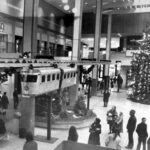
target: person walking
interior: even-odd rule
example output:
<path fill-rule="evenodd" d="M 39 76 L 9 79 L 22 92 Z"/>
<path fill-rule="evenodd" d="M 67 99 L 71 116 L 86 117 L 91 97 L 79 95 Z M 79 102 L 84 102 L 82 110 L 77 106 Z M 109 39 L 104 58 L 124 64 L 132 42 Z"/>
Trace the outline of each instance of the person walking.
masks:
<path fill-rule="evenodd" d="M 122 85 L 123 81 L 123 80 L 120 74 L 118 74 L 117 79 L 117 91 L 118 93 Z"/>
<path fill-rule="evenodd" d="M 9 102 L 8 98 L 6 94 L 6 93 L 5 91 L 1 99 L 2 103 L 2 107 L 3 115 L 6 115 L 6 111 L 8 108 Z"/>
<path fill-rule="evenodd" d="M 104 103 L 104 107 L 107 107 L 110 95 L 109 89 L 108 91 L 107 89 L 104 93 L 103 98 Z"/>
<path fill-rule="evenodd" d="M 136 124 L 137 120 L 135 116 L 135 110 L 131 110 L 129 114 L 130 114 L 130 117 L 127 124 L 128 139 L 128 146 L 127 144 L 126 148 L 133 148 L 134 144 L 133 136 L 134 130 L 135 132 Z"/>
<path fill-rule="evenodd" d="M 146 119 L 144 116 L 142 119 L 142 122 L 138 124 L 137 129 L 136 127 L 136 131 L 138 135 L 138 140 L 137 149 L 135 150 L 140 150 L 141 146 L 141 142 L 143 145 L 143 150 L 146 150 L 146 140 L 148 136 L 147 129 Z"/>
<path fill-rule="evenodd" d="M 33 136 L 31 132 L 27 132 L 26 137 L 26 141 L 24 145 L 23 146 L 23 150 L 38 150 L 38 146 L 36 142 L 34 140 Z"/>
<path fill-rule="evenodd" d="M 19 101 L 17 89 L 15 88 L 14 92 L 13 93 L 14 106 L 14 109 L 17 109 L 18 107 Z"/>
<path fill-rule="evenodd" d="M 110 80 L 111 87 L 111 91 L 112 93 L 114 86 L 114 82 L 112 77 Z"/>
<path fill-rule="evenodd" d="M 98 118 L 96 118 L 94 122 L 93 124 L 92 122 L 92 126 L 91 124 L 89 131 L 90 133 L 88 141 L 88 144 L 96 145 L 100 145 L 100 136 L 99 136 L 101 133 L 101 126 L 100 121 L 102 121 Z"/>
<path fill-rule="evenodd" d="M 71 126 L 69 129 L 68 140 L 70 141 L 77 142 L 78 140 L 78 134 L 76 128 L 77 127 Z"/>

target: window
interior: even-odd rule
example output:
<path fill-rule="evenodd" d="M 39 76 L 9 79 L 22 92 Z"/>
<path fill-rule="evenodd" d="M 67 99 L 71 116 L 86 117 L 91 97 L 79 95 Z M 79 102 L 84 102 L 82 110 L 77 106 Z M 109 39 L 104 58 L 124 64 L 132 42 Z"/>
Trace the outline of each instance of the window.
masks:
<path fill-rule="evenodd" d="M 73 72 L 71 72 L 71 79 L 73 75 Z"/>
<path fill-rule="evenodd" d="M 68 73 L 67 78 L 71 77 L 70 76 L 70 73 Z"/>
<path fill-rule="evenodd" d="M 47 81 L 50 81 L 50 75 L 47 75 Z"/>
<path fill-rule="evenodd" d="M 25 75 L 21 75 L 21 81 L 24 82 L 25 82 Z"/>
<path fill-rule="evenodd" d="M 59 74 L 57 74 L 57 80 L 59 80 Z"/>
<path fill-rule="evenodd" d="M 64 79 L 66 79 L 66 72 L 64 75 Z"/>
<path fill-rule="evenodd" d="M 76 72 L 74 72 L 74 78 L 76 76 Z"/>
<path fill-rule="evenodd" d="M 4 34 L 0 34 L 0 53 L 4 53 L 7 52 L 8 42 L 8 35 Z"/>
<path fill-rule="evenodd" d="M 43 75 L 42 78 L 42 82 L 45 82 L 45 75 Z"/>
<path fill-rule="evenodd" d="M 55 74 L 52 75 L 52 80 L 55 80 Z"/>
<path fill-rule="evenodd" d="M 27 75 L 27 79 L 26 82 L 36 82 L 37 80 L 37 75 Z"/>

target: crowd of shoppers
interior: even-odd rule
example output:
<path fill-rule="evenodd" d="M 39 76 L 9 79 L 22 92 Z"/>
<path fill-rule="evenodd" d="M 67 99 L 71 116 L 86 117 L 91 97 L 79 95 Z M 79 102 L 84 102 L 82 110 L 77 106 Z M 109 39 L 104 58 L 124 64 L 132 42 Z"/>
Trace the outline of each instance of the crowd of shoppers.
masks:
<path fill-rule="evenodd" d="M 147 144 L 147 150 L 150 150 L 150 138 L 148 138 L 147 126 L 146 122 L 146 118 L 144 116 L 141 120 L 141 123 L 137 124 L 137 120 L 135 114 L 136 113 L 135 110 L 130 110 L 129 115 L 130 115 L 126 126 L 128 134 L 128 144 L 129 145 L 125 146 L 122 144 L 123 138 L 121 135 L 121 134 L 123 131 L 123 114 L 121 111 L 118 116 L 118 114 L 116 108 L 116 106 L 113 106 L 107 113 L 107 123 L 108 123 L 110 127 L 110 131 L 108 134 L 108 135 L 105 140 L 105 146 L 109 148 L 111 148 L 115 150 L 123 150 L 124 148 L 128 149 L 132 149 L 134 146 L 134 140 L 133 135 L 135 131 L 137 133 L 138 141 L 136 148 L 136 150 L 140 150 L 142 143 L 143 150 L 146 150 L 146 142 Z M 100 123 L 102 121 L 98 118 L 96 118 L 94 122 L 91 125 L 89 129 L 89 133 L 88 144 L 97 145 L 101 145 L 100 139 L 100 135 L 102 131 L 101 129 L 102 127 Z M 72 126 L 69 128 L 68 140 L 72 141 L 77 142 L 78 138 L 78 135 L 76 127 Z M 109 117 L 108 114 L 111 114 Z"/>

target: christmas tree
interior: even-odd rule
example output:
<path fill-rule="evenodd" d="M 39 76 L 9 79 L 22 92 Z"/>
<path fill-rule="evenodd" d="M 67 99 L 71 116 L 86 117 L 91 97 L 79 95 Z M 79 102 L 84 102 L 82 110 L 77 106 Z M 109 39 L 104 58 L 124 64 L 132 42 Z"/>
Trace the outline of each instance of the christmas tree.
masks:
<path fill-rule="evenodd" d="M 128 73 L 128 76 L 130 80 L 131 81 L 129 85 L 130 91 L 128 97 L 133 100 L 138 102 L 150 104 L 150 98 L 149 100 L 150 92 L 150 35 L 150 29 L 148 26 L 145 31 L 144 29 L 143 35 L 143 39 L 135 41 L 139 43 L 139 49 L 138 53 L 134 53 L 133 55 L 133 59 L 131 63 L 131 69 Z"/>

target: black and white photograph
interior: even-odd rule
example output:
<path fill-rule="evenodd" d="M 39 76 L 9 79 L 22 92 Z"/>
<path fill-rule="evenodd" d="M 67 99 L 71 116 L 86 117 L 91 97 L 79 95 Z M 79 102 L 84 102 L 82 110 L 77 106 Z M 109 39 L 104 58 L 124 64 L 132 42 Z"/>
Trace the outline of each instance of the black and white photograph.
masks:
<path fill-rule="evenodd" d="M 150 0 L 0 0 L 0 150 L 150 150 Z"/>

